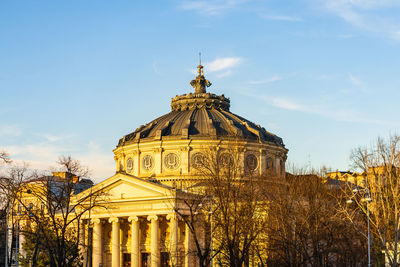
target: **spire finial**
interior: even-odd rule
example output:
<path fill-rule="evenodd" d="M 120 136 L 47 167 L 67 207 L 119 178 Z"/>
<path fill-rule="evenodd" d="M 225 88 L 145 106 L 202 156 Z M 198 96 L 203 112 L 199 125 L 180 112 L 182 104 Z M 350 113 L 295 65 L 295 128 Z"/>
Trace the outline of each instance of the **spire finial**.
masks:
<path fill-rule="evenodd" d="M 201 52 L 199 52 L 199 64 L 197 68 L 198 68 L 198 75 L 195 80 L 193 80 L 190 82 L 191 86 L 195 88 L 195 93 L 206 93 L 206 87 L 212 86 L 211 85 L 211 83 L 207 80 L 205 79 L 204 74 L 203 66 L 201 64 Z"/>
<path fill-rule="evenodd" d="M 199 64 L 197 68 L 198 68 L 198 75 L 200 76 L 204 75 L 203 67 L 201 63 L 201 52 L 199 52 Z"/>

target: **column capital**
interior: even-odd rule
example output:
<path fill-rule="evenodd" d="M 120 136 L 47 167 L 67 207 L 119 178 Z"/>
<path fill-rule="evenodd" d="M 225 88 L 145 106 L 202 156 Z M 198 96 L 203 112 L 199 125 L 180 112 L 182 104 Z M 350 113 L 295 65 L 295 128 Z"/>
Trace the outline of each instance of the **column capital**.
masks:
<path fill-rule="evenodd" d="M 159 153 L 164 151 L 164 148 L 160 147 L 156 147 L 158 148 L 155 148 L 155 151 Z"/>
<path fill-rule="evenodd" d="M 167 214 L 166 219 L 168 220 L 175 219 L 176 221 L 177 217 L 177 214 L 175 213 L 169 213 L 171 214 Z"/>
<path fill-rule="evenodd" d="M 191 150 L 191 147 L 189 146 L 183 146 L 179 148 L 181 150 L 179 151 L 186 152 Z"/>
<path fill-rule="evenodd" d="M 131 216 L 129 217 L 128 218 L 128 222 L 134 222 L 132 221 L 138 222 L 139 221 L 139 217 L 137 216 Z"/>
<path fill-rule="evenodd" d="M 115 223 L 113 222 L 118 223 L 119 221 L 120 220 L 116 217 L 110 217 L 109 219 L 109 223 Z"/>
<path fill-rule="evenodd" d="M 239 147 L 234 150 L 238 151 L 236 152 L 243 153 L 247 151 L 247 148 L 243 147 Z"/>
<path fill-rule="evenodd" d="M 154 221 L 152 220 L 156 221 L 160 218 L 156 215 L 149 215 L 147 218 L 148 221 Z"/>
<path fill-rule="evenodd" d="M 99 224 L 103 221 L 99 218 L 93 218 L 95 219 L 91 219 L 91 222 L 94 224 Z"/>

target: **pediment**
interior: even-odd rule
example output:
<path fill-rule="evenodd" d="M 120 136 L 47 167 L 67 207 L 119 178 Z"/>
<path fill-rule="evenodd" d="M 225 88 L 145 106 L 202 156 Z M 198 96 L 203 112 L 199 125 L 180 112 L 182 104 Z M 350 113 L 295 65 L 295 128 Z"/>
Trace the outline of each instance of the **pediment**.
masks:
<path fill-rule="evenodd" d="M 120 173 L 119 173 L 111 177 L 96 185 L 92 188 L 92 192 L 97 192 L 101 190 L 107 197 L 108 201 L 117 200 L 140 200 L 153 199 L 168 198 L 172 196 L 172 193 L 169 187 L 132 176 Z M 87 192 L 83 192 L 77 196 L 78 196 Z"/>

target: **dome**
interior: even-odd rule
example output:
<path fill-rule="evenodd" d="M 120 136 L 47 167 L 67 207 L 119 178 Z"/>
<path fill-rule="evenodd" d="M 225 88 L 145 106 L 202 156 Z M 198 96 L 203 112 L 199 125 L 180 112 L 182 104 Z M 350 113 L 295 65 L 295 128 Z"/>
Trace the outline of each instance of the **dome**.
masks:
<path fill-rule="evenodd" d="M 263 142 L 267 142 L 284 147 L 283 142 L 281 138 L 265 130 L 264 128 L 230 112 L 230 100 L 223 95 L 220 96 L 205 92 L 205 86 L 209 86 L 212 84 L 207 80 L 205 80 L 203 75 L 201 73 L 191 83 L 196 92 L 174 97 L 171 101 L 171 112 L 156 119 L 145 125 L 142 125 L 133 132 L 125 136 L 119 140 L 118 146 L 123 146 L 127 144 L 154 140 L 183 139 L 213 139 L 230 138 Z M 203 67 L 200 64 L 199 73 Z"/>
<path fill-rule="evenodd" d="M 212 102 L 206 103 L 205 99 L 211 99 L 216 96 L 205 92 L 204 94 L 191 94 L 175 97 L 172 101 L 172 111 L 156 119 L 145 125 L 138 128 L 133 132 L 125 136 L 119 141 L 118 146 L 123 146 L 127 144 L 132 143 L 150 140 L 165 140 L 173 138 L 183 139 L 204 138 L 210 139 L 233 138 L 252 140 L 260 142 L 269 142 L 280 146 L 284 146 L 281 138 L 267 131 L 263 128 L 241 117 L 230 112 L 228 108 L 221 107 L 220 105 Z M 188 101 L 181 104 L 181 109 L 176 109 L 176 101 L 184 99 Z"/>
<path fill-rule="evenodd" d="M 166 184 L 180 184 L 184 181 L 192 182 L 202 178 L 195 166 L 197 159 L 211 148 L 217 148 L 223 154 L 237 153 L 241 160 L 240 164 L 249 170 L 261 174 L 270 169 L 281 174 L 285 173 L 285 163 L 288 151 L 285 147 L 281 138 L 269 132 L 262 127 L 242 117 L 230 112 L 230 100 L 223 95 L 218 95 L 206 92 L 206 87 L 212 86 L 210 82 L 204 78 L 203 66 L 199 65 L 197 77 L 189 83 L 195 89 L 193 93 L 176 96 L 171 100 L 171 112 L 153 120 L 121 138 L 114 152 L 117 172 L 124 172 L 145 179 L 150 178 Z"/>

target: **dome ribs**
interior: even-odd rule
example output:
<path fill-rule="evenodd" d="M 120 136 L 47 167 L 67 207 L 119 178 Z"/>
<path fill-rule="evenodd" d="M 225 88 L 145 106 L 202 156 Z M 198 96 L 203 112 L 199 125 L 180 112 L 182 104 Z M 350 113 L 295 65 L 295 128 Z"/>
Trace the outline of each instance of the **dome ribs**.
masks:
<path fill-rule="evenodd" d="M 259 132 L 257 129 L 251 127 L 247 121 L 244 121 L 244 124 L 248 130 L 257 136 L 259 141 L 261 141 L 263 138 L 261 136 L 260 130 Z"/>
<path fill-rule="evenodd" d="M 157 140 L 161 140 L 162 136 L 163 136 L 169 131 L 171 126 L 172 126 L 173 122 L 171 120 L 167 120 L 164 124 L 165 125 L 160 128 L 161 129 L 156 130 L 155 137 L 153 137 Z"/>
<path fill-rule="evenodd" d="M 195 110 L 190 110 L 187 116 L 186 116 L 182 126 L 181 133 L 181 138 L 184 139 L 188 139 L 189 137 L 190 130 L 192 122 L 192 118 L 194 111 Z"/>
<path fill-rule="evenodd" d="M 192 122 L 189 134 L 192 136 L 194 136 L 204 134 L 204 130 L 202 117 L 203 113 L 201 109 L 195 109 L 193 113 L 191 118 Z"/>
<path fill-rule="evenodd" d="M 140 134 L 135 136 L 135 140 L 138 139 L 140 139 L 148 137 L 151 131 L 158 123 L 158 121 L 156 120 L 154 120 L 144 127 L 144 128 L 140 133 Z"/>
<path fill-rule="evenodd" d="M 215 136 L 217 136 L 217 132 L 216 127 L 213 120 L 209 110 L 205 109 L 204 108 L 204 112 L 205 112 L 207 116 L 206 117 L 208 131 L 207 131 L 210 135 Z"/>
<path fill-rule="evenodd" d="M 209 115 L 210 115 L 213 122 L 214 128 L 215 126 L 217 136 L 227 136 L 229 135 L 228 130 L 226 126 L 227 125 L 224 117 L 218 112 L 217 113 L 217 109 L 211 109 L 209 110 L 208 111 Z"/>
<path fill-rule="evenodd" d="M 232 117 L 233 120 L 237 122 L 240 126 L 239 127 L 243 128 L 243 132 L 247 132 L 252 137 L 257 139 L 261 142 L 264 139 L 261 132 L 256 127 L 252 127 L 253 123 L 242 118 L 232 113 L 224 111 L 221 111 L 228 117 Z"/>
<path fill-rule="evenodd" d="M 229 112 L 219 109 L 214 109 L 217 116 L 219 116 L 222 122 L 227 125 L 229 129 L 234 135 L 235 136 L 240 137 L 244 137 L 244 133 L 242 129 L 236 125 L 235 126 L 235 122 L 226 114 L 230 114 Z"/>

